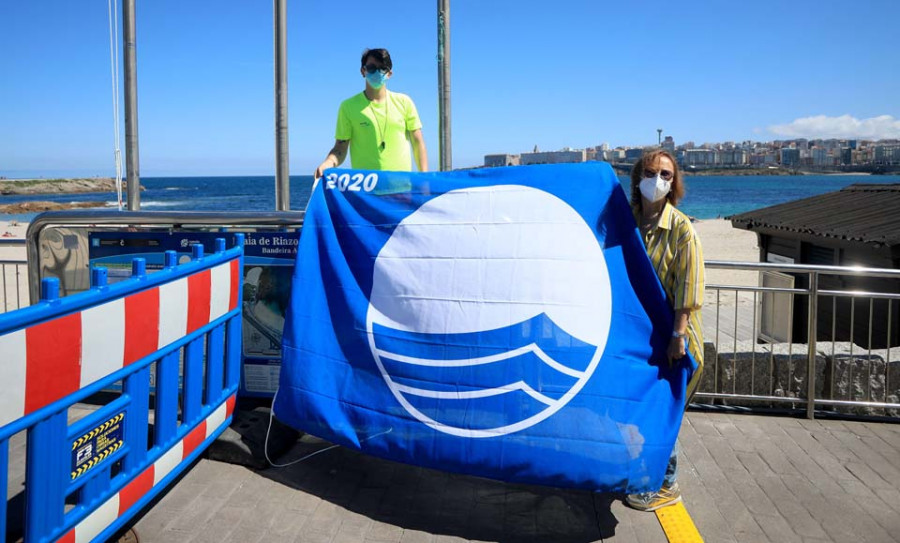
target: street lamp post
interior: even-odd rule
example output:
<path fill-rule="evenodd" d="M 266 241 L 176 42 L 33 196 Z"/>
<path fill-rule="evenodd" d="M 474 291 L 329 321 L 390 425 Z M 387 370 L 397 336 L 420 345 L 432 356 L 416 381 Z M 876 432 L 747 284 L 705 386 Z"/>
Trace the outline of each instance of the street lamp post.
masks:
<path fill-rule="evenodd" d="M 124 0 L 123 6 L 124 89 L 125 123 L 127 207 L 129 211 L 140 211 L 140 194 L 138 128 L 137 90 L 136 45 L 136 29 L 135 0 Z"/>
<path fill-rule="evenodd" d="M 274 97 L 275 101 L 275 152 L 276 156 L 275 181 L 275 203 L 277 211 L 290 211 L 290 186 L 289 163 L 288 126 L 287 60 L 287 0 L 273 0 L 274 22 L 274 65 L 275 87 Z"/>
<path fill-rule="evenodd" d="M 438 81 L 439 103 L 439 171 L 452 171 L 451 115 L 450 60 L 450 0 L 438 0 Z"/>

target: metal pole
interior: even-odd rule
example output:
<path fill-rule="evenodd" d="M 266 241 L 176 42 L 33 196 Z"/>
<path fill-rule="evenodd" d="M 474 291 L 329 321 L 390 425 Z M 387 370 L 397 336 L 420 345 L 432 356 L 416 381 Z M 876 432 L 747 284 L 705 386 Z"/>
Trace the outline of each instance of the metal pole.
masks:
<path fill-rule="evenodd" d="M 814 419 L 815 399 L 815 379 L 817 339 L 817 309 L 818 287 L 818 272 L 810 272 L 809 277 L 808 328 L 808 364 L 807 419 Z"/>
<path fill-rule="evenodd" d="M 275 66 L 275 116 L 276 172 L 275 186 L 276 196 L 276 211 L 286 211 L 290 209 L 289 149 L 288 142 L 288 106 L 287 79 L 287 26 L 287 0 L 273 0 L 275 42 L 274 46 Z"/>
<path fill-rule="evenodd" d="M 127 208 L 131 211 L 140 211 L 140 186 L 138 140 L 137 82 L 136 75 L 136 35 L 135 12 L 135 0 L 123 0 L 123 32 L 124 66 L 125 136 Z"/>
<path fill-rule="evenodd" d="M 450 97 L 451 93 L 450 74 L 450 11 L 449 0 L 438 0 L 438 77 L 439 99 L 439 127 L 440 171 L 448 171 L 452 169 L 451 119 L 451 110 Z"/>

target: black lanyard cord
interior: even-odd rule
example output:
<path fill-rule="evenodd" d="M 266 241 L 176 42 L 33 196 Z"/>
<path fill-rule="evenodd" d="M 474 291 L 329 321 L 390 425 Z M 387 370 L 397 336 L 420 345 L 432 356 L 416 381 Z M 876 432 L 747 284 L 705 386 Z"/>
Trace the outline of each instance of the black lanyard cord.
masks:
<path fill-rule="evenodd" d="M 379 136 L 381 141 L 380 146 L 380 150 L 384 150 L 386 145 L 385 142 L 385 134 L 389 119 L 390 100 L 389 96 L 389 92 L 385 89 L 385 115 L 384 119 L 386 127 L 382 128 L 380 123 L 379 123 L 377 114 L 373 106 L 374 100 L 370 101 L 369 106 L 372 112 L 373 118 L 375 121 Z"/>

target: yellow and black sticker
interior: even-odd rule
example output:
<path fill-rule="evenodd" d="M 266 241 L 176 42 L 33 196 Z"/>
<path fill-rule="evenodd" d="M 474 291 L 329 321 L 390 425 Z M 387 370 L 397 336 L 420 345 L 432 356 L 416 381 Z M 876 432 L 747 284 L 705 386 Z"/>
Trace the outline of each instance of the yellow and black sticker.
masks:
<path fill-rule="evenodd" d="M 100 463 L 123 445 L 123 428 L 125 413 L 121 412 L 75 440 L 72 445 L 71 479 L 75 479 Z"/>

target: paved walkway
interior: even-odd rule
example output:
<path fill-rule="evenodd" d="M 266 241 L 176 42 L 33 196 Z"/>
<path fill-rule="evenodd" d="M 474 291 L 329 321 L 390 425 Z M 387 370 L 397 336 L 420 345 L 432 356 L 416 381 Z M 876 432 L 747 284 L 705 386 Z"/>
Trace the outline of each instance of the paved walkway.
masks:
<path fill-rule="evenodd" d="M 289 467 L 257 470 L 202 459 L 134 525 L 142 542 L 226 542 L 285 541 L 336 542 L 565 541 L 661 542 L 667 541 L 654 514 L 632 511 L 623 505 L 619 496 L 502 483 L 413 467 L 373 458 L 339 447 Z M 706 542 L 900 542 L 900 425 L 702 412 L 689 412 L 681 432 L 682 457 L 680 478 L 688 510 Z M 307 436 L 279 461 L 286 462 L 328 445 Z"/>

